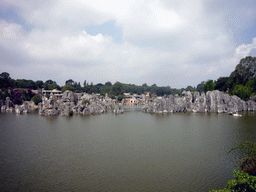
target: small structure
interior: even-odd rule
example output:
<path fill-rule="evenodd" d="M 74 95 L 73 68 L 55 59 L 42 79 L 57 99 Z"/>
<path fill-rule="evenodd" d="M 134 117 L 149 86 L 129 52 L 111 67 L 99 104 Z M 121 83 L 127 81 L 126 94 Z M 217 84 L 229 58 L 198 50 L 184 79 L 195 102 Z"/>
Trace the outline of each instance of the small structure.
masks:
<path fill-rule="evenodd" d="M 125 94 L 124 104 L 127 105 L 140 105 L 142 97 L 141 95 L 137 95 L 137 94 L 130 95 L 130 92 L 129 94 L 125 93 L 124 96 Z"/>
<path fill-rule="evenodd" d="M 50 90 L 48 90 L 42 89 L 42 94 L 45 95 L 47 94 L 52 95 L 57 99 L 61 99 L 62 97 L 62 92 L 56 89 Z"/>

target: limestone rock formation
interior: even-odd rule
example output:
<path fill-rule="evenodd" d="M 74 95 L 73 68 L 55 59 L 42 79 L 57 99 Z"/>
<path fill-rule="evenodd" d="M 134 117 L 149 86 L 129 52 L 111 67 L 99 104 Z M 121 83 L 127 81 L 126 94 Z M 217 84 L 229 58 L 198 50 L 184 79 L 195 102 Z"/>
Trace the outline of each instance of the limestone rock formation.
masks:
<path fill-rule="evenodd" d="M 205 95 L 205 93 L 194 92 L 193 94 L 189 91 L 183 91 L 182 96 L 180 97 L 176 95 L 175 96 L 171 95 L 167 97 L 160 98 L 156 98 L 151 102 L 147 104 L 143 107 L 142 111 L 147 112 L 154 113 L 177 112 L 185 112 L 189 111 L 196 112 L 206 112 L 227 113 L 232 114 L 243 111 L 256 111 L 256 102 L 251 100 L 246 102 L 242 100 L 236 96 L 231 96 L 225 93 L 215 90 L 213 91 L 208 91 Z"/>
<path fill-rule="evenodd" d="M 122 114 L 124 111 L 120 106 L 116 105 L 113 110 L 113 113 L 116 114 Z"/>
<path fill-rule="evenodd" d="M 53 96 L 49 96 L 51 97 L 48 99 L 44 96 L 43 95 L 42 101 L 43 102 L 38 104 L 39 113 L 40 115 L 53 116 L 58 115 L 60 111 L 59 110 L 58 106 L 55 99 L 54 100 Z"/>
<path fill-rule="evenodd" d="M 60 100 L 56 100 L 52 95 L 48 100 L 47 98 L 43 96 L 42 103 L 40 103 L 39 112 L 40 115 L 45 115 L 49 116 L 53 115 L 57 115 L 59 114 L 64 116 L 68 116 L 72 110 L 72 114 L 84 114 L 82 115 L 91 114 L 97 114 L 106 112 L 114 106 L 114 103 L 112 99 L 108 98 L 108 96 L 104 97 L 100 96 L 101 95 L 82 93 L 84 94 L 78 94 L 74 93 L 68 90 L 63 93 L 63 94 L 62 98 Z"/>

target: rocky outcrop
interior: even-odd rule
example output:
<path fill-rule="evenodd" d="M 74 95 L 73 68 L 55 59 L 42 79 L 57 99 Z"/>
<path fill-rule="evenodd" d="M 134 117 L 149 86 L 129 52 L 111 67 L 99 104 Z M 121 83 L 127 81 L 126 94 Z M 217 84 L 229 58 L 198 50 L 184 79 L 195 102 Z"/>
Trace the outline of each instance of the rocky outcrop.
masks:
<path fill-rule="evenodd" d="M 71 114 L 84 114 L 82 115 L 91 114 L 97 114 L 107 112 L 109 108 L 110 109 L 115 105 L 112 99 L 108 98 L 108 96 L 103 97 L 99 95 L 94 94 L 90 94 L 92 95 L 86 93 L 82 94 L 76 94 L 71 91 L 64 91 L 62 99 L 58 100 L 57 100 L 52 96 L 48 99 L 44 97 L 43 97 L 42 101 L 44 102 L 40 103 L 39 112 L 40 115 L 45 115 L 49 116 L 56 115 L 69 116 L 71 112 Z"/>
<path fill-rule="evenodd" d="M 124 111 L 120 106 L 116 105 L 113 110 L 113 113 L 116 114 L 122 114 Z"/>
<path fill-rule="evenodd" d="M 15 107 L 13 103 L 10 99 L 9 97 L 6 97 L 5 103 L 4 101 L 3 104 L 1 107 L 1 111 L 4 112 L 14 112 L 15 111 Z"/>
<path fill-rule="evenodd" d="M 25 101 L 20 105 L 15 104 L 11 101 L 9 97 L 8 98 L 7 96 L 5 101 L 1 100 L 0 99 L 0 104 L 1 112 L 14 112 L 18 114 L 27 113 L 31 112 L 32 109 L 33 111 L 36 107 L 33 101 Z"/>
<path fill-rule="evenodd" d="M 44 96 L 43 95 L 42 102 L 38 104 L 39 114 L 40 115 L 53 116 L 58 115 L 60 111 L 59 112 L 59 108 L 56 102 L 56 99 L 51 95 L 49 99 L 48 99 Z"/>
<path fill-rule="evenodd" d="M 194 92 L 193 94 L 189 91 L 183 91 L 182 96 L 175 95 L 175 96 L 171 95 L 167 97 L 160 98 L 156 98 L 151 102 L 147 104 L 143 107 L 142 111 L 152 113 L 180 112 L 185 112 L 189 111 L 196 112 L 206 112 L 227 113 L 232 114 L 243 111 L 256 111 L 256 102 L 251 100 L 245 102 L 236 96 L 231 96 L 222 92 L 216 90 L 214 91 L 208 91 L 205 95 L 205 93 Z"/>
<path fill-rule="evenodd" d="M 76 104 L 78 100 L 78 96 L 73 92 L 69 90 L 66 90 L 63 94 L 61 100 L 63 102 L 74 102 Z"/>
<path fill-rule="evenodd" d="M 24 113 L 28 113 L 29 112 L 35 108 L 34 102 L 30 101 L 26 101 L 21 105 L 15 105 L 15 112 L 18 114 Z"/>

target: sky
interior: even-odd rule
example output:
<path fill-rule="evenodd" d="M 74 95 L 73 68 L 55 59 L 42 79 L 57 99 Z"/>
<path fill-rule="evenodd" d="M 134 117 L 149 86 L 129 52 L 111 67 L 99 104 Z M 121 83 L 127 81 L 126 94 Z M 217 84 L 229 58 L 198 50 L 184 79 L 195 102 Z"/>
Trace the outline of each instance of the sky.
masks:
<path fill-rule="evenodd" d="M 145 83 L 148 85 L 157 84 L 157 86 L 169 86 L 173 88 L 185 88 L 189 86 L 196 86 L 202 82 L 211 79 L 216 80 L 220 77 L 229 76 L 241 59 L 247 56 L 256 56 L 256 0 L 250 0 L 172 0 L 30 0 L 0 0 L 0 72 L 8 72 L 13 79 L 50 80 L 56 81 L 60 86 L 64 85 L 66 80 L 71 79 L 82 84 L 85 80 L 94 84 L 118 81 L 122 83 L 141 85 Z"/>

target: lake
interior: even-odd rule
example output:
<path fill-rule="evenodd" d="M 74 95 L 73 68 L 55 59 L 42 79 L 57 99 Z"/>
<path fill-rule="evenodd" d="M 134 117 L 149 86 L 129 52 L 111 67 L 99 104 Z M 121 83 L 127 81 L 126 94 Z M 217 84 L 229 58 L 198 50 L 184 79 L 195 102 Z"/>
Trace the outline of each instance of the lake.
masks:
<path fill-rule="evenodd" d="M 0 191 L 206 191 L 224 188 L 228 180 L 233 179 L 233 170 L 237 164 L 234 160 L 235 153 L 228 154 L 229 150 L 234 147 L 238 141 L 251 140 L 255 141 L 256 129 L 256 112 L 245 112 L 242 117 L 234 117 L 226 114 L 204 113 L 177 113 L 162 115 L 151 114 L 140 112 L 140 108 L 125 108 L 125 114 L 115 115 L 111 113 L 96 115 L 65 117 L 61 116 L 51 117 L 40 116 L 35 113 L 21 115 L 8 113 L 0 113 Z"/>

